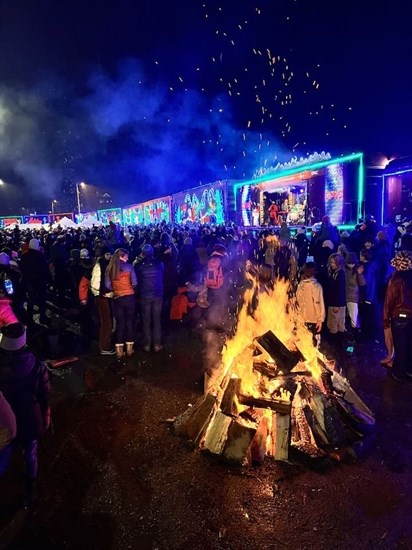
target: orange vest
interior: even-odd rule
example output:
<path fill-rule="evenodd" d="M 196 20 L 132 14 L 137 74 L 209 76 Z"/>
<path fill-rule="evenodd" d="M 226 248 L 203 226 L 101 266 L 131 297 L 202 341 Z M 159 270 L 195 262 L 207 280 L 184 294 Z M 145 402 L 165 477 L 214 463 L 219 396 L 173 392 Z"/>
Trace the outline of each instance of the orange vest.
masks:
<path fill-rule="evenodd" d="M 130 278 L 130 271 L 119 272 L 119 278 L 112 281 L 112 286 L 113 290 L 114 298 L 118 298 L 123 296 L 132 295 L 134 294 L 134 290 L 131 285 Z"/>

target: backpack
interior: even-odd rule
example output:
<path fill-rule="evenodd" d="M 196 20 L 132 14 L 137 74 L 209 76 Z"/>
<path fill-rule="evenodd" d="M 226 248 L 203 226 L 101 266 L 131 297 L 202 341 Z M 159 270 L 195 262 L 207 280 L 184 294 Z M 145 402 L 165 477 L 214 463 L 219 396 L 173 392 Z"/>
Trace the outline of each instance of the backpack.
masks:
<path fill-rule="evenodd" d="M 220 257 L 215 256 L 209 257 L 209 259 L 207 264 L 205 282 L 206 287 L 212 289 L 218 289 L 222 287 L 224 280 L 223 271 Z"/>

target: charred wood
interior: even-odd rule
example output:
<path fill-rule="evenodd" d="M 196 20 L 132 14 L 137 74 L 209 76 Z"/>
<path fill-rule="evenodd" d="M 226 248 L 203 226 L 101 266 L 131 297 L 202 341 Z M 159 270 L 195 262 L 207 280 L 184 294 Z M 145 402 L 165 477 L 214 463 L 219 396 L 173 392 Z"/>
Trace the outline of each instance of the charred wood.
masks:
<path fill-rule="evenodd" d="M 264 334 L 256 339 L 257 344 L 267 352 L 274 361 L 278 368 L 284 373 L 289 373 L 297 363 L 304 360 L 304 358 L 299 350 L 291 351 L 281 342 L 273 332 L 269 330 Z"/>
<path fill-rule="evenodd" d="M 251 444 L 250 451 L 250 461 L 253 463 L 263 463 L 267 451 L 268 427 L 268 419 L 265 417 L 263 417 L 260 422 L 258 428 L 254 437 Z"/>
<path fill-rule="evenodd" d="M 249 395 L 245 395 L 239 394 L 239 403 L 252 407 L 260 408 L 265 409 L 270 409 L 277 412 L 284 414 L 290 414 L 291 408 L 291 403 L 283 400 L 277 400 L 269 398 L 260 397 L 256 397 Z"/>

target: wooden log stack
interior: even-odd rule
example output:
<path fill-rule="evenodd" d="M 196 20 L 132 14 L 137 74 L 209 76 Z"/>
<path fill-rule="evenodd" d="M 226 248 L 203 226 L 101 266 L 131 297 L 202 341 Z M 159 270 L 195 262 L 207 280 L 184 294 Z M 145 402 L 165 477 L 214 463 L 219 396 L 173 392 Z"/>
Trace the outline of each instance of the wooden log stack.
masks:
<path fill-rule="evenodd" d="M 321 357 L 317 360 L 323 374 L 318 381 L 311 373 L 310 366 L 299 351 L 289 351 L 270 330 L 254 342 L 258 358 L 254 357 L 250 367 L 259 377 L 259 383 L 254 390 L 242 388 L 242 379 L 227 372 L 217 396 L 210 392 L 198 399 L 196 403 L 174 419 L 173 426 L 175 433 L 184 437 L 195 447 L 221 457 L 226 461 L 240 465 L 262 462 L 266 455 L 282 461 L 289 461 L 290 449 L 294 448 L 313 458 L 328 455 L 335 459 L 370 432 L 374 424 L 373 414 L 353 390 L 347 380 L 335 371 L 333 366 Z M 289 400 L 267 390 L 271 383 L 279 384 L 290 392 Z"/>

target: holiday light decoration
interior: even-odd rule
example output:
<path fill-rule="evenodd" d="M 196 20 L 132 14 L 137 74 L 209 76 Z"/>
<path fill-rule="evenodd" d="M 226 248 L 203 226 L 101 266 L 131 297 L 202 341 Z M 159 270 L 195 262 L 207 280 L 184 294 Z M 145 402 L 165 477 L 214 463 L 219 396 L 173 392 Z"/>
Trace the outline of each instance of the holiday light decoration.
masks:
<path fill-rule="evenodd" d="M 182 193 L 172 195 L 173 207 L 173 221 L 176 223 L 196 223 L 221 224 L 225 222 L 225 196 L 226 182 L 216 182 L 200 187 L 194 188 Z"/>
<path fill-rule="evenodd" d="M 98 216 L 98 220 L 102 222 L 103 225 L 106 225 L 112 222 L 116 224 L 120 224 L 122 221 L 122 209 L 120 208 L 113 208 L 109 209 L 99 210 L 97 212 Z"/>
<path fill-rule="evenodd" d="M 325 168 L 326 173 L 325 176 L 325 212 L 329 217 L 333 225 L 336 225 L 342 222 L 344 191 L 344 182 L 343 165 L 339 163 L 330 165 Z"/>
<path fill-rule="evenodd" d="M 1 217 L 0 218 L 0 228 L 17 225 L 21 224 L 23 219 L 22 216 L 3 216 Z"/>
<path fill-rule="evenodd" d="M 253 177 L 255 178 L 282 170 L 290 169 L 308 164 L 316 163 L 318 162 L 330 160 L 332 158 L 331 154 L 323 151 L 319 154 L 316 152 L 312 154 L 307 157 L 302 157 L 298 159 L 298 157 L 293 157 L 290 161 L 282 163 L 278 163 L 274 166 L 266 168 L 261 168 L 256 171 Z"/>
<path fill-rule="evenodd" d="M 22 216 L 23 224 L 39 224 L 44 225 L 49 224 L 50 220 L 50 218 L 49 214 L 29 214 L 31 215 L 26 215 Z"/>
<path fill-rule="evenodd" d="M 122 209 L 123 221 L 123 225 L 142 225 L 144 222 L 144 203 L 140 203 L 142 204 L 137 204 L 126 207 Z"/>
<path fill-rule="evenodd" d="M 170 208 L 171 196 L 167 197 L 164 197 L 145 202 L 143 205 L 143 222 L 145 225 L 149 225 L 163 222 L 170 223 L 171 219 L 170 214 Z"/>

